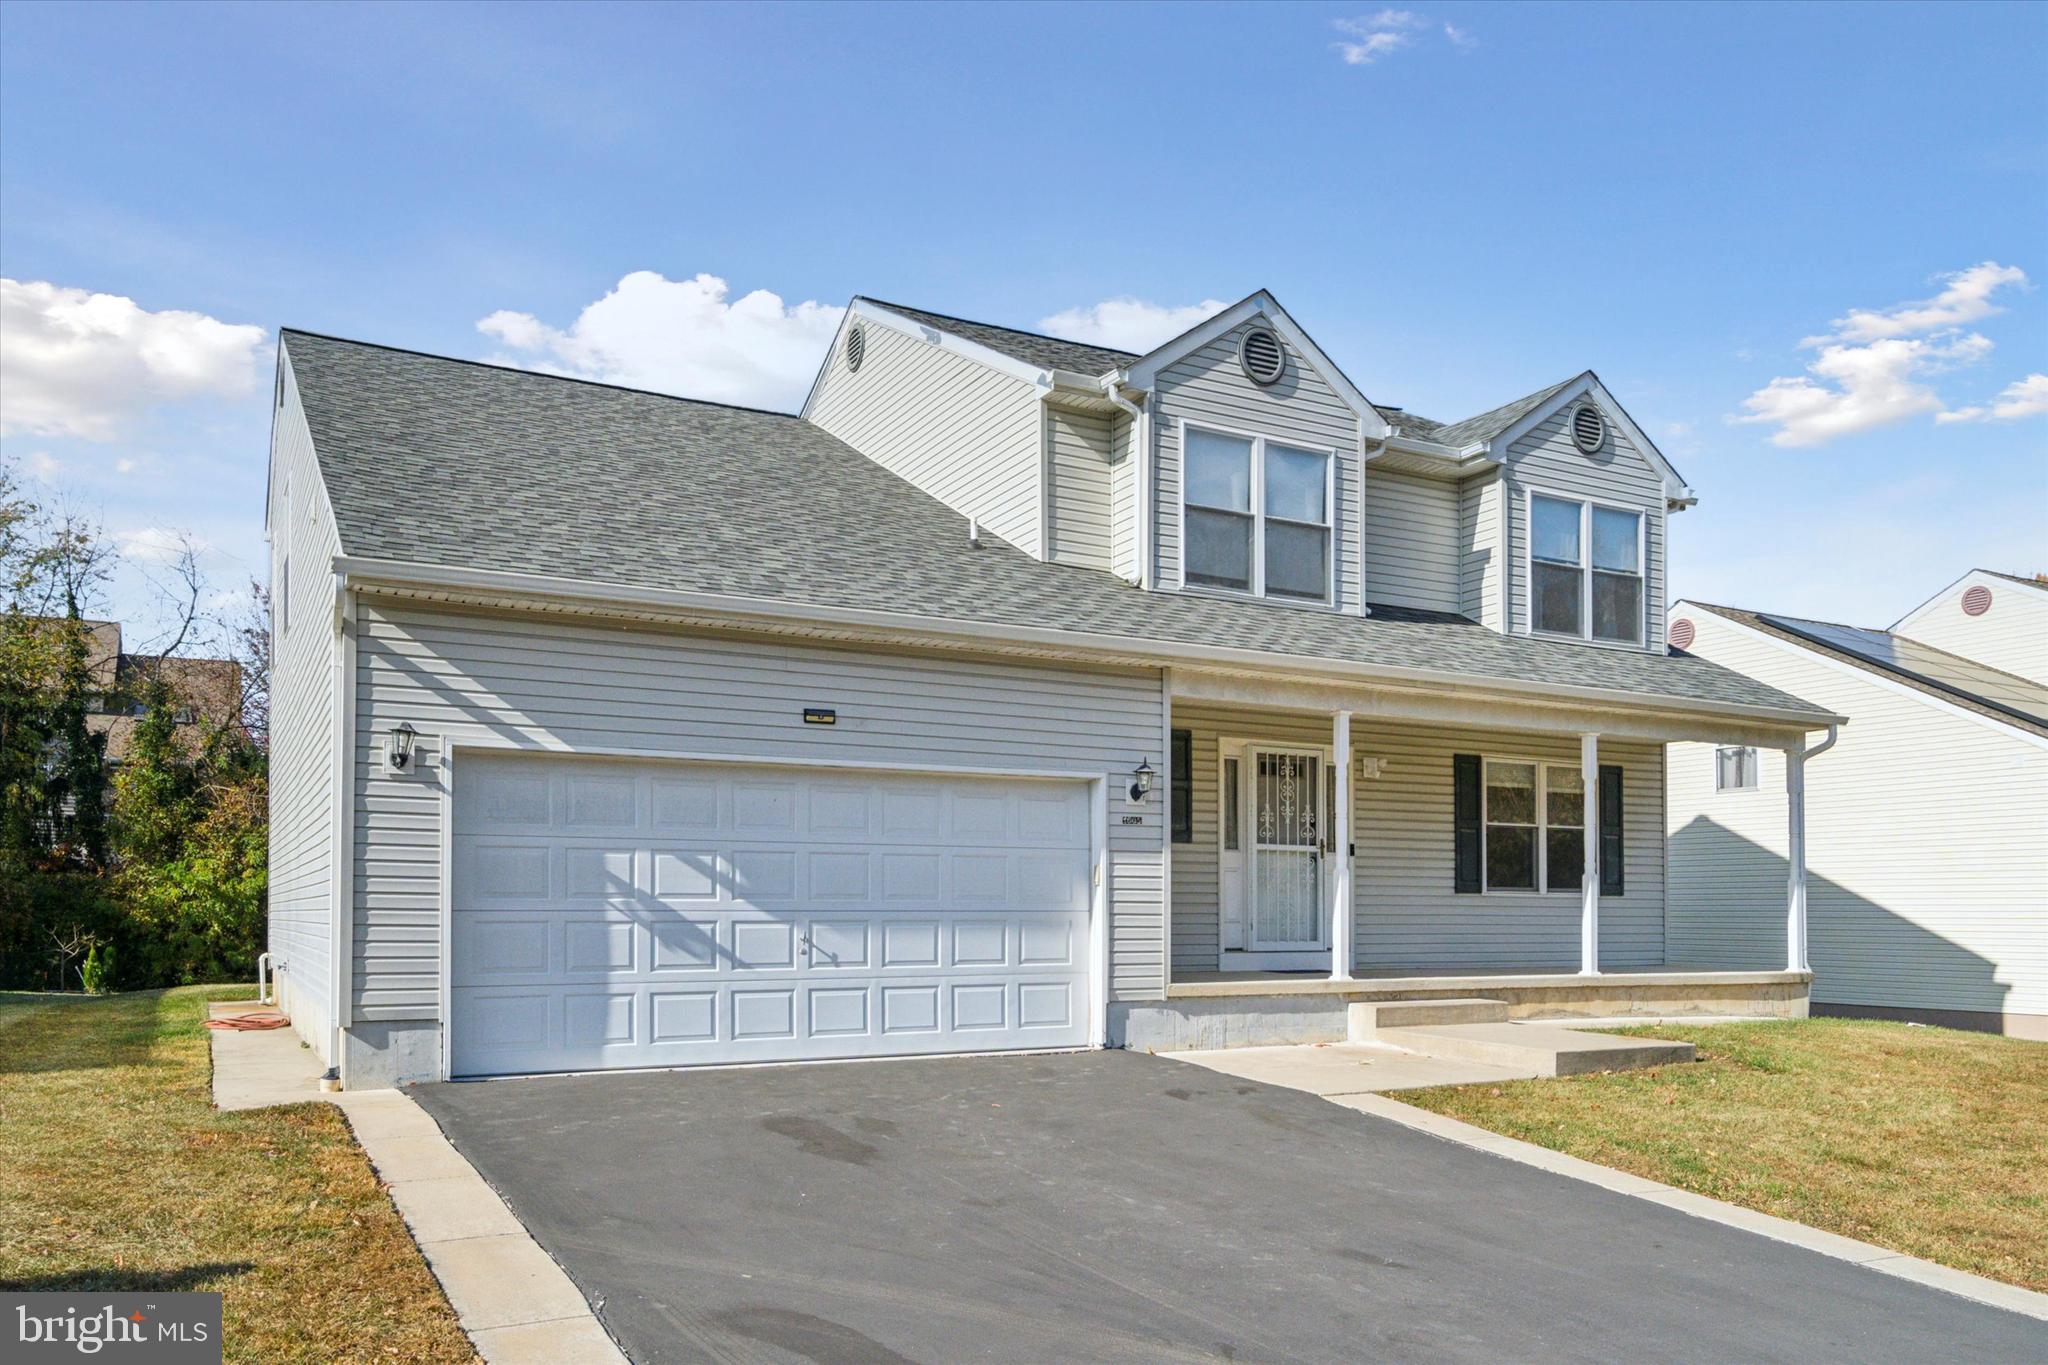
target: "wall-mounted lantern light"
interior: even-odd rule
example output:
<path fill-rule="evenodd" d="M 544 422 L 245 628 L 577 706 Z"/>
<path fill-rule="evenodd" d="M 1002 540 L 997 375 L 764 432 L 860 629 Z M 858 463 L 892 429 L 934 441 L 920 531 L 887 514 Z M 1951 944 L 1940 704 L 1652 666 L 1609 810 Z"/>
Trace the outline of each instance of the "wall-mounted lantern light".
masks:
<path fill-rule="evenodd" d="M 1133 771 L 1131 784 L 1129 790 L 1129 799 L 1134 803 L 1142 803 L 1146 801 L 1153 787 L 1155 774 L 1147 759 L 1141 758 L 1141 762 Z"/>
<path fill-rule="evenodd" d="M 412 763 L 417 732 L 409 723 L 401 722 L 390 730 L 387 751 L 387 760 L 391 772 L 403 774 L 412 770 Z"/>

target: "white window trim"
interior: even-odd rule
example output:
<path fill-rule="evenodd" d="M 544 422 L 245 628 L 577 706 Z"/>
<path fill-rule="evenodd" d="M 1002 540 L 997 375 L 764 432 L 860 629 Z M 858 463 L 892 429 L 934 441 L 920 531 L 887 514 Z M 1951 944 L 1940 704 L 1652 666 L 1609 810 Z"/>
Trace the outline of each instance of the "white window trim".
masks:
<path fill-rule="evenodd" d="M 1656 509 L 1526 484 L 1523 489 L 1524 499 L 1522 573 L 1525 601 L 1524 631 L 1535 637 L 1580 641 L 1608 647 L 1641 650 L 1650 649 L 1651 585 L 1647 527 Z M 1577 634 L 1539 629 L 1535 624 L 1534 597 L 1534 537 L 1533 502 L 1538 497 L 1580 505 L 1581 631 Z M 1639 579 L 1642 585 L 1637 639 L 1633 641 L 1597 638 L 1592 634 L 1593 620 L 1592 510 L 1596 507 L 1631 514 L 1637 518 Z"/>
<path fill-rule="evenodd" d="M 1762 791 L 1760 748 L 1754 745 L 1717 745 L 1714 751 L 1714 790 L 1716 795 L 1731 795 L 1754 794 Z M 1720 755 L 1727 750 L 1745 750 L 1750 754 L 1749 765 L 1750 784 L 1744 786 L 1722 786 L 1720 780 Z"/>
<path fill-rule="evenodd" d="M 1548 889 L 1547 847 L 1549 774 L 1553 768 L 1581 772 L 1577 762 L 1552 762 L 1525 756 L 1486 754 L 1481 756 L 1480 868 L 1482 895 L 1510 898 L 1537 898 L 1566 895 L 1579 896 L 1582 892 L 1581 885 Z M 1488 770 L 1495 764 L 1531 765 L 1536 768 L 1535 820 L 1532 827 L 1535 831 L 1535 887 L 1495 887 L 1490 886 L 1488 858 L 1490 789 Z M 1582 826 L 1558 826 L 1559 830 L 1578 828 L 1584 836 L 1594 837 Z"/>
<path fill-rule="evenodd" d="M 1184 591 L 1243 599 L 1248 598 L 1310 608 L 1335 609 L 1339 551 L 1336 485 L 1337 451 L 1333 448 L 1203 421 L 1175 419 L 1179 468 L 1179 581 Z M 1192 505 L 1186 493 L 1189 485 L 1188 431 L 1192 430 L 1251 442 L 1250 494 L 1253 535 L 1251 554 L 1251 586 L 1249 590 L 1191 582 L 1187 569 L 1187 511 Z M 1325 464 L 1325 522 L 1321 524 L 1327 535 L 1325 593 L 1320 599 L 1265 592 L 1265 531 L 1264 462 L 1267 443 L 1323 457 Z M 1277 517 L 1288 525 L 1309 525 Z"/>

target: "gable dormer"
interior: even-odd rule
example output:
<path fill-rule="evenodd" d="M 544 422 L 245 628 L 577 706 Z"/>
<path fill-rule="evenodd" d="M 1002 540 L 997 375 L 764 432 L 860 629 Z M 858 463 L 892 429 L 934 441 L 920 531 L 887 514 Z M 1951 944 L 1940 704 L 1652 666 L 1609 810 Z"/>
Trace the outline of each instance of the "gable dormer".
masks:
<path fill-rule="evenodd" d="M 1384 418 L 1270 295 L 1259 292 L 1136 361 L 1113 377 L 1117 398 L 1135 406 L 1137 441 L 1134 551 L 1141 580 L 1158 588 L 1261 598 L 1275 603 L 1355 612 L 1363 609 L 1363 450 L 1389 430 Z"/>

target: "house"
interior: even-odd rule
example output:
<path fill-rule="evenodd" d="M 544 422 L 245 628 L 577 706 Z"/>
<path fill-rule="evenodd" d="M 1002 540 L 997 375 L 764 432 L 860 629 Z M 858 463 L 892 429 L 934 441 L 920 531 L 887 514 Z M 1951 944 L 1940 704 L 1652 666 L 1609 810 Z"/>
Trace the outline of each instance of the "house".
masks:
<path fill-rule="evenodd" d="M 1812 1004 L 1818 1012 L 1914 1020 L 2048 1039 L 2048 581 L 1973 570 L 1882 631 L 1687 601 L 1674 603 L 1669 633 L 1673 645 L 1856 718 L 1835 749 L 1806 768 Z M 1667 818 L 1670 834 L 1669 945 L 1688 962 L 1735 967 L 1774 959 L 1783 930 L 1750 897 L 1785 879 L 1786 835 L 1773 818 L 1785 791 L 1784 764 L 1772 750 L 1685 743 L 1671 746 Z"/>
<path fill-rule="evenodd" d="M 724 406 L 285 330 L 279 356 L 268 514 L 275 590 L 271 947 L 287 1011 L 349 1087 L 436 1076 L 1103 1045 L 1138 1047 L 1342 1037 L 1352 1001 L 1488 993 L 1525 1015 L 1690 1010 L 1804 1013 L 1808 977 L 1795 953 L 1757 971 L 1684 972 L 1667 951 L 1663 825 L 1666 743 L 1737 743 L 1797 755 L 1841 715 L 1664 643 L 1666 521 L 1695 495 L 1590 371 L 1447 425 L 1374 404 L 1264 291 L 1142 356 L 855 298 L 797 416 Z M 1745 910 L 1798 922 L 1798 863 Z"/>
<path fill-rule="evenodd" d="M 86 722 L 89 732 L 106 736 L 106 757 L 116 765 L 126 759 L 137 724 L 144 713 L 143 686 L 152 674 L 163 677 L 177 703 L 174 737 L 180 748 L 196 754 L 210 728 L 240 724 L 243 673 L 235 660 L 175 655 L 138 654 L 125 651 L 122 626 L 118 622 L 85 618 L 78 623 L 87 641 L 86 670 L 91 691 Z M 55 630 L 68 624 L 62 617 L 33 618 Z"/>

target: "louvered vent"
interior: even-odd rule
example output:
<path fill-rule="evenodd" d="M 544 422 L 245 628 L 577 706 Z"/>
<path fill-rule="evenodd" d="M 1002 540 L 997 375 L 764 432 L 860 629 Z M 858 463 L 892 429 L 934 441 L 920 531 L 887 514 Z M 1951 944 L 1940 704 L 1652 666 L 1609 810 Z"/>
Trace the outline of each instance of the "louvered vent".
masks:
<path fill-rule="evenodd" d="M 860 368 L 865 354 L 865 331 L 863 325 L 857 324 L 849 330 L 845 343 L 845 356 L 848 370 L 856 373 Z"/>
<path fill-rule="evenodd" d="M 1268 386 L 1274 384 L 1283 376 L 1285 368 L 1285 354 L 1281 341 L 1275 333 L 1265 328 L 1251 328 L 1244 333 L 1240 343 L 1239 360 L 1244 371 L 1257 385 Z"/>
<path fill-rule="evenodd" d="M 1689 618 L 1680 617 L 1672 622 L 1666 634 L 1671 647 L 1680 650 L 1689 649 L 1696 637 L 1695 623 Z"/>
<path fill-rule="evenodd" d="M 1961 597 L 1961 606 L 1964 613 L 1972 617 L 1983 616 L 1992 606 L 1992 593 L 1988 587 L 1980 584 L 1971 586 Z"/>
<path fill-rule="evenodd" d="M 1589 404 L 1582 404 L 1574 411 L 1571 421 L 1572 434 L 1576 445 L 1585 453 L 1592 454 L 1600 449 L 1606 437 L 1606 423 L 1598 409 Z"/>

